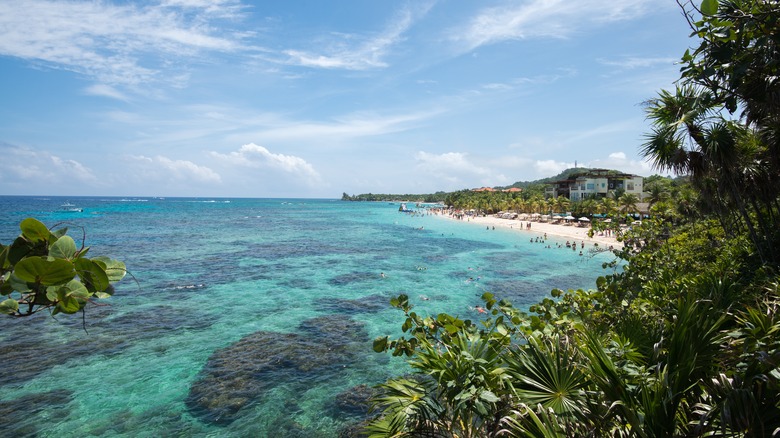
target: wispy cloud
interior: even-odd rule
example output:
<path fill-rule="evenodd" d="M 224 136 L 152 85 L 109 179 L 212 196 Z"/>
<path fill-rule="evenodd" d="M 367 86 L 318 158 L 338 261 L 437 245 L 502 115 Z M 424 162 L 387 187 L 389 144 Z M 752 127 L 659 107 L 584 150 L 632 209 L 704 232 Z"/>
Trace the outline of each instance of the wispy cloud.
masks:
<path fill-rule="evenodd" d="M 451 152 L 439 154 L 434 154 L 422 151 L 415 153 L 415 159 L 419 168 L 428 172 L 442 176 L 451 176 L 456 175 L 463 176 L 467 175 L 478 176 L 484 176 L 492 174 L 489 168 L 479 165 L 465 153 L 455 152 Z"/>
<path fill-rule="evenodd" d="M 241 7 L 236 1 L 169 0 L 159 4 L 115 4 L 110 2 L 30 0 L 21 2 L 0 2 L 0 28 L 4 34 L 0 41 L 0 54 L 25 59 L 42 65 L 76 72 L 105 84 L 135 85 L 152 81 L 169 81 L 182 75 L 160 74 L 177 60 L 206 52 L 230 52 L 239 50 L 243 34 L 226 32 L 212 25 L 213 20 L 236 17 Z"/>
<path fill-rule="evenodd" d="M 382 31 L 374 35 L 366 36 L 361 36 L 350 34 L 340 34 L 330 37 L 325 47 L 312 49 L 289 49 L 282 52 L 288 57 L 282 60 L 283 63 L 314 68 L 356 70 L 366 70 L 387 67 L 386 56 L 391 49 L 404 40 L 404 35 L 417 20 L 426 14 L 434 3 L 426 2 L 415 7 L 409 6 L 402 8 Z"/>
<path fill-rule="evenodd" d="M 118 90 L 114 87 L 104 84 L 95 84 L 88 87 L 84 90 L 86 94 L 110 98 L 123 101 L 129 101 L 128 97 L 123 93 Z"/>
<path fill-rule="evenodd" d="M 680 60 L 678 58 L 664 57 L 637 57 L 627 56 L 622 58 L 610 59 L 600 59 L 599 61 L 603 64 L 608 66 L 617 67 L 622 70 L 631 70 L 641 68 L 647 68 L 661 66 L 672 66 Z"/>
<path fill-rule="evenodd" d="M 649 7 L 647 2 L 642 0 L 580 0 L 575 2 L 562 0 L 532 0 L 523 2 L 513 2 L 500 7 L 485 8 L 465 25 L 451 30 L 449 38 L 463 45 L 464 51 L 469 51 L 483 45 L 496 43 L 501 41 L 534 38 L 566 38 L 586 27 L 636 18 L 644 13 Z"/>
<path fill-rule="evenodd" d="M 439 114 L 439 110 L 432 110 L 415 113 L 407 113 L 395 115 L 380 115 L 367 112 L 355 113 L 335 118 L 331 121 L 319 122 L 307 122 L 303 121 L 291 122 L 282 122 L 268 129 L 257 130 L 252 134 L 267 140 L 298 140 L 321 141 L 325 139 L 347 139 L 380 135 L 408 130 L 425 120 Z"/>
<path fill-rule="evenodd" d="M 142 156 L 128 156 L 128 160 L 134 162 L 135 166 L 130 170 L 137 176 L 146 182 L 163 182 L 167 181 L 179 183 L 197 182 L 200 183 L 217 183 L 221 182 L 221 176 L 209 167 L 199 165 L 189 160 L 172 159 L 160 155 L 153 157 Z"/>

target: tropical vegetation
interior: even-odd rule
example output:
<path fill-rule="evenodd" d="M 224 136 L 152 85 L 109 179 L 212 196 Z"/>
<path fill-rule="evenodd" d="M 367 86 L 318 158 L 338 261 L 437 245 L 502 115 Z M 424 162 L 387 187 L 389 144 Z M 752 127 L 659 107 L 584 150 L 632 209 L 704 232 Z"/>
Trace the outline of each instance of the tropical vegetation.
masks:
<path fill-rule="evenodd" d="M 84 310 L 87 305 L 95 299 L 106 298 L 113 294 L 113 283 L 121 280 L 126 274 L 126 267 L 123 262 L 103 256 L 87 257 L 90 248 L 85 246 L 83 237 L 79 247 L 73 238 L 67 235 L 68 227 L 51 230 L 35 218 L 27 218 L 20 223 L 21 234 L 7 246 L 0 244 L 0 295 L 6 298 L 0 302 L 0 313 L 18 317 L 30 316 L 46 309 L 53 315 L 60 313 L 73 314 Z"/>
<path fill-rule="evenodd" d="M 419 316 L 405 294 L 390 302 L 404 314 L 401 337 L 377 337 L 373 349 L 407 358 L 414 373 L 384 382 L 374 400 L 375 416 L 365 428 L 369 436 L 448 437 L 504 436 L 521 437 L 751 437 L 780 436 L 780 245 L 780 63 L 780 2 L 769 0 L 705 0 L 700 3 L 679 2 L 700 46 L 684 54 L 680 81 L 674 91 L 662 91 L 645 104 L 652 127 L 641 150 L 659 169 L 677 172 L 684 179 L 652 178 L 646 184 L 651 216 L 624 237 L 641 244 L 620 249 L 593 290 L 553 290 L 551 296 L 523 311 L 489 293 L 482 296 L 488 317 L 481 321 L 463 320 L 447 314 Z M 607 203 L 611 210 L 626 213 L 636 201 L 618 196 Z M 558 209 L 557 200 L 536 201 L 530 209 Z"/>

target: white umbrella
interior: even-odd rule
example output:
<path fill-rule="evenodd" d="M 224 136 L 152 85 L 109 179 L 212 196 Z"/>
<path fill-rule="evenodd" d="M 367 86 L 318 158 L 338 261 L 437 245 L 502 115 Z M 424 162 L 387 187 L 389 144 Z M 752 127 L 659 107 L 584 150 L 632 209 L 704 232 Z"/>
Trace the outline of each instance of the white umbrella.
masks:
<path fill-rule="evenodd" d="M 579 218 L 579 221 L 589 222 L 590 220 L 586 217 L 583 217 Z"/>
<path fill-rule="evenodd" d="M 568 220 L 572 220 L 576 219 L 576 218 L 570 215 L 568 217 L 567 215 L 564 219 Z"/>

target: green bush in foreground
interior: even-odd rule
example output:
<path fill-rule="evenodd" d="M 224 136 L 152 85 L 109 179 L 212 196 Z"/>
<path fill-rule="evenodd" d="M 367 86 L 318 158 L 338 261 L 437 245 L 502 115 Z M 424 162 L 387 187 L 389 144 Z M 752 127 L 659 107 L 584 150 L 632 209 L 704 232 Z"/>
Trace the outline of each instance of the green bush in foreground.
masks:
<path fill-rule="evenodd" d="M 106 298 L 112 295 L 113 291 L 112 283 L 122 280 L 126 273 L 126 268 L 123 262 L 102 256 L 87 258 L 89 247 L 77 247 L 75 240 L 67 235 L 67 227 L 51 231 L 41 222 L 32 218 L 27 218 L 20 223 L 21 235 L 7 246 L 0 244 L 0 295 L 7 298 L 0 302 L 0 313 L 19 317 L 28 316 L 48 308 L 54 316 L 59 313 L 72 314 L 82 310 L 92 298 Z"/>

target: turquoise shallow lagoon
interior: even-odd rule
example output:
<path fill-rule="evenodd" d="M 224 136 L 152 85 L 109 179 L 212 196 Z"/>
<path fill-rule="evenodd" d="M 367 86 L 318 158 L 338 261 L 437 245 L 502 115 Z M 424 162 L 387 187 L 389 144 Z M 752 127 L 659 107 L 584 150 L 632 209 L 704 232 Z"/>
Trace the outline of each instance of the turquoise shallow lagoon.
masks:
<path fill-rule="evenodd" d="M 332 437 L 360 416 L 347 400 L 357 384 L 373 385 L 406 370 L 404 361 L 372 352 L 371 341 L 379 335 L 399 334 L 402 313 L 389 307 L 389 298 L 406 292 L 420 314 L 447 312 L 464 318 L 478 318 L 473 308 L 486 290 L 523 308 L 548 295 L 552 288 L 591 288 L 611 254 L 583 258 L 573 251 L 553 249 L 528 241 L 535 234 L 510 230 L 489 230 L 463 222 L 431 216 L 399 213 L 397 203 L 350 203 L 334 200 L 256 199 L 0 197 L 0 242 L 8 244 L 19 234 L 18 222 L 32 216 L 49 225 L 68 223 L 71 236 L 79 240 L 83 230 L 93 255 L 108 255 L 125 261 L 133 277 L 122 281 L 104 307 L 88 306 L 85 333 L 80 317 L 42 315 L 25 319 L 0 318 L 0 389 L 0 430 L 7 436 L 79 437 L 88 436 L 283 436 Z M 66 201 L 84 209 L 81 213 L 60 211 Z"/>

